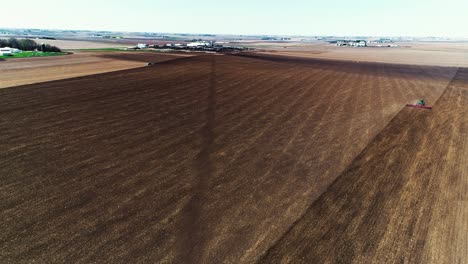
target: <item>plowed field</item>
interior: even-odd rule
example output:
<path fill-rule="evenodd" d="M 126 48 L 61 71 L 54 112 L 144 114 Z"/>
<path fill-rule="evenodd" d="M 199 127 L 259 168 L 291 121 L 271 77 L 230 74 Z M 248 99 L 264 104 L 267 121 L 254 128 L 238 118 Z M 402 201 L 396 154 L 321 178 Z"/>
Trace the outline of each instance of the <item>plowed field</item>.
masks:
<path fill-rule="evenodd" d="M 461 69 L 431 111 L 406 108 L 402 110 L 349 167 L 311 206 L 304 215 L 264 258 L 262 263 L 396 263 L 465 263 L 468 259 L 468 77 L 468 69 Z"/>
<path fill-rule="evenodd" d="M 289 254 L 288 239 L 298 238 L 289 228 L 298 221 L 308 223 L 311 209 L 341 181 L 346 168 L 386 126 L 408 102 L 423 98 L 433 105 L 456 74 L 457 68 L 450 68 L 265 57 L 200 56 L 165 62 L 156 66 L 17 87 L 0 90 L 0 213 L 0 262 L 151 263 L 157 262 L 230 263 L 254 263 L 262 257 L 278 260 Z M 429 124 L 431 114 L 404 109 L 415 121 Z M 416 148 L 437 152 L 426 136 Z M 313 244 L 291 240 L 307 249 Z M 344 220 L 336 213 L 330 221 Z M 309 258 L 305 252 L 292 257 Z M 390 224 L 410 226 L 395 220 Z M 376 188 L 370 180 L 365 187 Z M 420 174 L 421 179 L 436 179 Z M 418 115 L 428 121 L 416 121 Z M 326 209 L 328 199 L 319 208 Z M 314 239 L 313 232 L 303 231 Z M 351 196 L 341 198 L 354 202 Z M 399 213 L 408 213 L 401 206 Z"/>

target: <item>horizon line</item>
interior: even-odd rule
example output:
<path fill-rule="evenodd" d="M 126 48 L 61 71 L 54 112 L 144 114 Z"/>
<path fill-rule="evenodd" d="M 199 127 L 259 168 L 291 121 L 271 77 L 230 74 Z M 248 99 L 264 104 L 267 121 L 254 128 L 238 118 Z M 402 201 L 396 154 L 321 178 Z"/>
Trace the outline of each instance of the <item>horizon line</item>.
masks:
<path fill-rule="evenodd" d="M 344 35 L 336 34 L 315 35 L 295 34 L 282 34 L 276 33 L 272 34 L 256 33 L 241 34 L 227 33 L 205 33 L 199 32 L 195 33 L 187 32 L 180 32 L 148 31 L 107 30 L 99 29 L 86 29 L 46 28 L 24 27 L 0 27 L 0 29 L 13 30 L 39 30 L 62 31 L 70 31 L 93 32 L 102 32 L 125 33 L 146 33 L 161 34 L 184 35 L 195 35 L 193 36 L 209 35 L 218 36 L 216 35 L 227 36 L 244 36 L 248 37 L 263 36 L 273 36 L 296 37 L 380 37 L 403 38 L 435 38 L 458 39 L 468 39 L 468 37 L 457 36 L 457 37 L 452 36 L 424 35 L 419 36 L 411 35 L 383 35 L 361 34 L 342 34 Z"/>

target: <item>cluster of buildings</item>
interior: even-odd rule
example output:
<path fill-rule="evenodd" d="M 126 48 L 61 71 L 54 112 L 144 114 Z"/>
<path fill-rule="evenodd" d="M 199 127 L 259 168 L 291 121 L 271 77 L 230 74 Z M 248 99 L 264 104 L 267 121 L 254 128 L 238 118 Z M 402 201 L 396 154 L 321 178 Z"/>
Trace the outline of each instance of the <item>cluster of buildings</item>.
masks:
<path fill-rule="evenodd" d="M 366 40 L 368 41 L 362 40 L 339 40 L 332 43 L 336 43 L 336 46 L 340 46 L 361 47 L 398 47 L 400 46 L 392 43 L 394 42 L 390 39 L 380 39 L 378 40 Z"/>
<path fill-rule="evenodd" d="M 183 43 L 185 44 L 177 43 L 170 43 L 163 45 L 149 45 L 145 43 L 140 43 L 133 47 L 126 48 L 129 49 L 146 49 L 150 48 L 154 49 L 173 48 L 194 48 L 209 47 L 213 47 L 215 43 L 211 42 L 193 42 L 189 43 Z"/>
<path fill-rule="evenodd" d="M 0 48 L 0 56 L 11 56 L 17 53 L 21 53 L 22 51 L 18 49 L 14 48 L 6 47 L 2 47 L 4 48 Z"/>
<path fill-rule="evenodd" d="M 361 40 L 341 40 L 336 42 L 336 46 L 344 46 L 361 47 L 367 47 L 367 41 Z"/>
<path fill-rule="evenodd" d="M 213 42 L 207 42 L 204 41 L 200 42 L 192 42 L 187 44 L 186 46 L 189 47 L 211 47 L 215 46 L 215 43 Z"/>
<path fill-rule="evenodd" d="M 246 50 L 246 48 L 225 46 L 221 42 L 207 41 L 194 41 L 189 43 L 170 43 L 162 45 L 148 45 L 144 43 L 139 43 L 134 47 L 126 48 L 129 49 L 135 49 L 133 50 L 142 49 L 166 49 L 188 51 L 201 51 L 216 52 L 235 51 L 239 51 Z"/>

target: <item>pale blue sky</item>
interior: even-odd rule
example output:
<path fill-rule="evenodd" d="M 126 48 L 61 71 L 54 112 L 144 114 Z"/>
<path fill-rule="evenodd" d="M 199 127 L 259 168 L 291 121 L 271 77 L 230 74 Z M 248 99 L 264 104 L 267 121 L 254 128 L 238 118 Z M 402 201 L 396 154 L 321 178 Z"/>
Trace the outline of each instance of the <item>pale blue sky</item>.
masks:
<path fill-rule="evenodd" d="M 84 0 L 64 1 L 44 0 L 24 0 L 11 5 L 11 10 L 3 10 L 0 16 L 0 27 L 60 29 L 80 29 L 155 32 L 200 33 L 251 34 L 304 35 L 332 35 L 429 36 L 468 37 L 468 0 L 388 0 L 384 1 L 364 0 L 292 0 L 274 1 L 234 0 L 230 1 L 214 0 L 164 0 L 123 0 L 110 1 Z"/>

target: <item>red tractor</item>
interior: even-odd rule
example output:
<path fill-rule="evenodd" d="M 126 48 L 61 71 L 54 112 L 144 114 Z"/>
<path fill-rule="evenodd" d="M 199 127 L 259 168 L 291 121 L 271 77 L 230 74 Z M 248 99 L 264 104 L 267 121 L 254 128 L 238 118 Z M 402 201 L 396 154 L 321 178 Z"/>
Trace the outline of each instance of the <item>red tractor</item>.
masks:
<path fill-rule="evenodd" d="M 424 100 L 423 99 L 419 99 L 416 104 L 408 104 L 405 106 L 409 107 L 425 109 L 430 109 L 428 110 L 432 109 L 432 107 L 426 106 L 426 104 Z"/>

